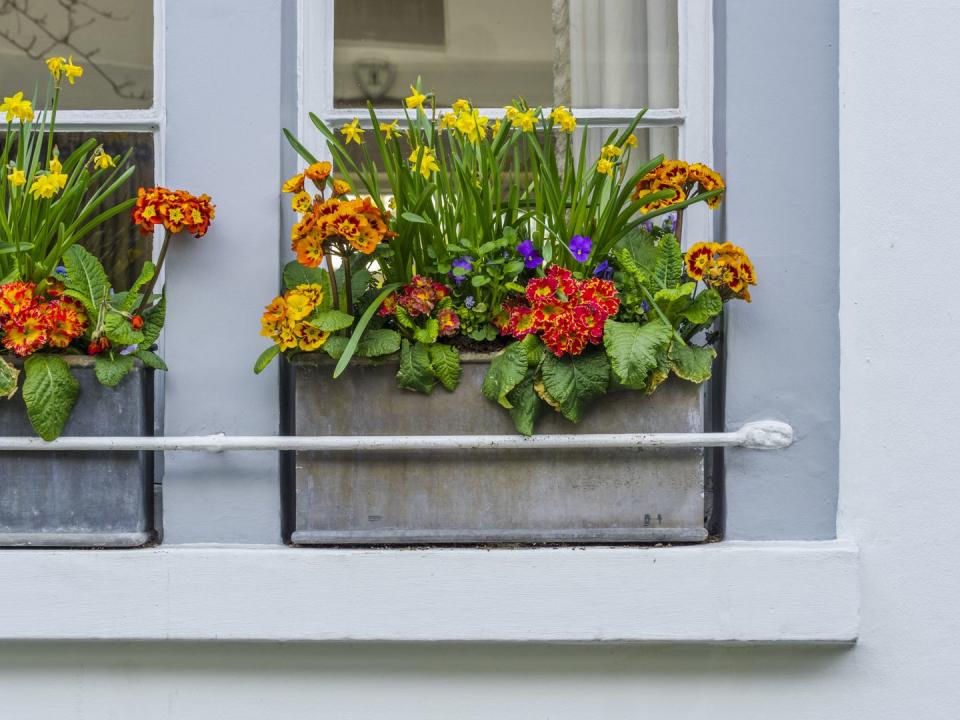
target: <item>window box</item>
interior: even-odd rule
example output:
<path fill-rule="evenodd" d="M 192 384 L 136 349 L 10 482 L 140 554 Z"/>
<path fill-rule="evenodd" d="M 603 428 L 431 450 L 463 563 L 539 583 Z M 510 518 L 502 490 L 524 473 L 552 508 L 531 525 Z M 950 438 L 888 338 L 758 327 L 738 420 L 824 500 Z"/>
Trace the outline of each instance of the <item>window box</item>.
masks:
<path fill-rule="evenodd" d="M 292 542 L 300 545 L 534 542 L 619 542 L 702 541 L 707 535 L 704 524 L 704 454 L 702 449 L 647 450 L 601 448 L 585 450 L 500 450 L 363 453 L 297 452 L 291 471 L 294 511 Z M 302 435 L 476 435 L 517 433 L 507 413 L 479 393 L 490 355 L 464 355 L 462 383 L 453 394 L 438 388 L 428 397 L 396 388 L 397 361 L 356 363 L 344 376 L 332 380 L 332 362 L 318 355 L 300 354 L 292 361 L 295 433 Z M 702 386 L 670 380 L 649 397 L 635 392 L 620 393 L 574 426 L 557 415 L 541 418 L 541 433 L 700 432 L 705 429 Z"/>
<path fill-rule="evenodd" d="M 0 546 L 115 547 L 135 547 L 147 544 L 154 538 L 153 487 L 153 454 L 146 452 L 81 452 L 27 451 L 0 453 Z M 73 356 L 68 360 L 80 385 L 80 398 L 64 429 L 66 436 L 132 436 L 153 434 L 153 371 L 139 364 L 114 388 L 103 387 L 95 376 L 92 358 Z M 35 432 L 31 426 L 23 402 L 0 402 L 0 436 L 34 436 Z"/>

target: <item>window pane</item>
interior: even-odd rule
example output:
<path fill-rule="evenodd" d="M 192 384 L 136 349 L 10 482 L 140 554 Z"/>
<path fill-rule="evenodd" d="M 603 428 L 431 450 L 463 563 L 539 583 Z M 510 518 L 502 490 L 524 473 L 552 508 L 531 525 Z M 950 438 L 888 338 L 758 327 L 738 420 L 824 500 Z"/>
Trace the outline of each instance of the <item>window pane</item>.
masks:
<path fill-rule="evenodd" d="M 397 108 L 418 75 L 423 77 L 423 88 L 435 91 L 439 105 L 448 106 L 458 97 L 470 98 L 477 107 L 497 107 L 522 96 L 532 105 L 566 104 L 575 107 L 677 107 L 677 0 L 483 0 L 406 0 L 399 12 L 395 0 L 335 0 L 334 107 L 359 107 L 369 100 L 379 107 Z"/>
<path fill-rule="evenodd" d="M 153 102 L 153 7 L 149 0 L 94 0 L 81 2 L 77 0 L 0 0 L 0 91 L 6 95 L 22 89 L 29 98 L 37 87 L 39 91 L 38 106 L 42 104 L 49 77 L 43 59 L 50 56 L 70 56 L 85 69 L 83 77 L 61 94 L 61 109 L 149 109 Z"/>
<path fill-rule="evenodd" d="M 82 244 L 100 258 L 115 289 L 120 290 L 128 288 L 139 274 L 144 261 L 151 258 L 153 236 L 141 234 L 133 224 L 129 213 L 122 213 L 107 221 L 85 239 Z M 124 186 L 120 187 L 105 207 L 114 205 L 136 195 L 138 187 L 154 185 L 154 143 L 152 133 L 117 132 L 77 133 L 56 133 L 56 140 L 61 156 L 65 157 L 83 142 L 92 136 L 104 145 L 105 151 L 112 156 L 125 154 L 129 148 L 133 148 L 132 162 L 136 168 L 133 174 Z"/>

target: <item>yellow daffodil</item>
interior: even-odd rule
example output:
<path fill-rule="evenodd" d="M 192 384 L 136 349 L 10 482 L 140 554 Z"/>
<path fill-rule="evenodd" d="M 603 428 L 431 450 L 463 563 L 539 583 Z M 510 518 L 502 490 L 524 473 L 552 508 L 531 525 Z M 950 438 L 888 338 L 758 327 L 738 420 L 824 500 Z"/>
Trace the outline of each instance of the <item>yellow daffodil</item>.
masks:
<path fill-rule="evenodd" d="M 601 153 L 601 157 L 608 159 L 616 158 L 621 156 L 623 152 L 623 149 L 615 145 L 607 145 L 602 148 Z"/>
<path fill-rule="evenodd" d="M 55 155 L 50 161 L 48 165 L 49 171 L 52 173 L 57 174 L 61 173 L 62 169 L 62 165 L 57 157 Z"/>
<path fill-rule="evenodd" d="M 532 132 L 535 126 L 536 120 L 533 109 L 529 109 L 523 112 L 517 112 L 511 120 L 513 127 L 518 127 L 524 132 Z"/>
<path fill-rule="evenodd" d="M 440 171 L 435 158 L 433 149 L 425 146 L 422 149 L 422 157 L 418 168 L 417 164 L 418 156 L 420 156 L 421 148 L 415 148 L 407 160 L 411 163 L 411 169 L 419 172 L 425 179 L 429 179 L 432 172 Z"/>
<path fill-rule="evenodd" d="M 349 144 L 354 141 L 357 145 L 362 144 L 363 140 L 364 129 L 359 127 L 359 119 L 355 117 L 351 123 L 342 127 L 340 131 L 341 133 L 346 139 L 345 143 Z"/>
<path fill-rule="evenodd" d="M 31 101 L 23 99 L 23 91 L 15 93 L 13 96 L 3 98 L 3 102 L 0 106 L 0 112 L 6 112 L 6 122 L 11 123 L 14 119 L 18 119 L 24 122 L 32 121 L 34 115 Z"/>
<path fill-rule="evenodd" d="M 452 104 L 452 108 L 453 112 L 458 114 L 464 111 L 470 110 L 470 102 L 463 98 L 457 100 Z"/>
<path fill-rule="evenodd" d="M 635 134 L 630 134 L 626 140 L 626 145 L 632 148 L 637 147 L 638 140 Z"/>
<path fill-rule="evenodd" d="M 29 191 L 33 196 L 35 200 L 52 198 L 58 191 L 58 187 L 56 183 L 49 174 L 45 174 L 36 177 L 31 186 Z"/>
<path fill-rule="evenodd" d="M 93 157 L 93 164 L 96 169 L 103 170 L 115 167 L 114 159 L 101 148 L 98 148 Z"/>
<path fill-rule="evenodd" d="M 605 158 L 601 158 L 597 163 L 597 172 L 601 174 L 612 174 L 614 167 L 614 163 L 609 160 Z"/>
<path fill-rule="evenodd" d="M 423 109 L 423 102 L 427 99 L 427 95 L 420 93 L 418 89 L 411 85 L 410 88 L 411 92 L 411 96 L 405 98 L 405 104 L 408 109 L 415 109 L 413 108 Z"/>
<path fill-rule="evenodd" d="M 502 121 L 500 119 L 496 119 L 492 125 L 492 134 L 494 137 L 498 134 L 500 130 L 502 125 Z"/>
<path fill-rule="evenodd" d="M 507 120 L 512 122 L 514 118 L 518 115 L 520 111 L 516 107 L 509 105 L 504 107 L 505 116 Z"/>
<path fill-rule="evenodd" d="M 472 144 L 486 138 L 486 127 L 489 121 L 488 117 L 480 116 L 478 111 L 473 110 L 469 111 L 461 112 L 456 121 L 456 127 Z"/>
<path fill-rule="evenodd" d="M 561 105 L 554 108 L 551 114 L 551 120 L 565 132 L 572 133 L 576 127 L 576 118 L 571 114 L 567 108 Z"/>
<path fill-rule="evenodd" d="M 64 70 L 64 66 L 67 62 L 66 58 L 56 56 L 46 58 L 45 62 L 52 77 L 59 83 Z"/>
<path fill-rule="evenodd" d="M 82 66 L 72 64 L 72 54 L 65 65 L 63 65 L 63 73 L 67 78 L 70 84 L 73 85 L 76 79 L 82 77 L 84 70 Z"/>
<path fill-rule="evenodd" d="M 441 115 L 439 124 L 441 129 L 451 129 L 456 127 L 457 117 L 454 113 L 446 113 Z"/>
<path fill-rule="evenodd" d="M 7 175 L 7 179 L 13 188 L 23 186 L 26 182 L 25 172 L 21 169 L 14 169 Z"/>
<path fill-rule="evenodd" d="M 380 122 L 379 127 L 380 131 L 385 135 L 385 139 L 389 140 L 399 136 L 400 134 L 398 126 L 398 120 L 394 120 L 393 122 L 389 123 Z"/>

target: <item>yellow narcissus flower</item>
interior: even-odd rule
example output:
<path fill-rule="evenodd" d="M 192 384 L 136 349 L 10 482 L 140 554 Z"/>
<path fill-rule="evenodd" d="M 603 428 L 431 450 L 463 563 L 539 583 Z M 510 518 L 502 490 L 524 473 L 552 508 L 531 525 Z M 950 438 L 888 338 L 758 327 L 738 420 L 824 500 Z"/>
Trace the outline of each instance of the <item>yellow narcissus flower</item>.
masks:
<path fill-rule="evenodd" d="M 390 123 L 379 122 L 379 130 L 385 135 L 385 139 L 389 140 L 400 135 L 398 124 L 399 120 L 395 120 Z"/>
<path fill-rule="evenodd" d="M 63 73 L 64 66 L 67 62 L 66 58 L 56 56 L 46 58 L 45 62 L 50 73 L 55 81 L 59 82 Z"/>
<path fill-rule="evenodd" d="M 602 148 L 601 153 L 601 157 L 609 159 L 622 156 L 623 149 L 615 145 L 607 145 Z"/>
<path fill-rule="evenodd" d="M 638 140 L 635 134 L 631 133 L 626 140 L 626 145 L 632 148 L 637 148 Z"/>
<path fill-rule="evenodd" d="M 292 210 L 302 214 L 309 212 L 312 207 L 312 198 L 309 192 L 301 191 L 293 196 L 291 203 Z"/>
<path fill-rule="evenodd" d="M 480 116 L 478 111 L 474 110 L 471 111 L 461 112 L 456 121 L 456 127 L 471 143 L 475 143 L 486 137 L 486 126 L 490 120 L 486 117 Z"/>
<path fill-rule="evenodd" d="M 11 123 L 14 119 L 18 119 L 24 122 L 29 122 L 33 120 L 34 115 L 31 101 L 23 99 L 23 92 L 21 91 L 11 96 L 3 98 L 3 102 L 0 106 L 0 112 L 6 113 L 6 122 Z"/>
<path fill-rule="evenodd" d="M 512 122 L 513 120 L 520 112 L 517 108 L 511 105 L 505 106 L 504 107 L 505 116 L 507 120 Z"/>
<path fill-rule="evenodd" d="M 576 127 L 576 119 L 565 106 L 559 105 L 551 113 L 551 120 L 556 124 L 564 131 L 571 134 Z"/>
<path fill-rule="evenodd" d="M 495 136 L 499 133 L 502 125 L 502 121 L 500 119 L 496 119 L 492 125 L 492 135 Z"/>
<path fill-rule="evenodd" d="M 511 120 L 513 127 L 518 127 L 524 132 L 532 132 L 535 126 L 536 120 L 533 109 L 529 109 L 521 113 L 522 112 L 516 112 Z"/>
<path fill-rule="evenodd" d="M 423 109 L 423 104 L 428 96 L 421 93 L 412 85 L 410 87 L 411 95 L 405 99 L 405 104 L 408 109 Z"/>
<path fill-rule="evenodd" d="M 22 187 L 26 182 L 25 172 L 21 169 L 14 169 L 7 175 L 7 179 L 12 187 Z"/>
<path fill-rule="evenodd" d="M 72 64 L 72 54 L 65 65 L 63 65 L 63 73 L 67 78 L 70 84 L 73 85 L 76 79 L 82 77 L 84 70 L 81 66 Z"/>
<path fill-rule="evenodd" d="M 31 186 L 29 191 L 33 196 L 35 200 L 52 198 L 58 191 L 58 185 L 51 179 L 52 175 L 47 174 L 36 177 Z"/>
<path fill-rule="evenodd" d="M 359 127 L 359 119 L 355 117 L 351 123 L 342 127 L 340 131 L 342 135 L 346 138 L 345 144 L 349 144 L 354 141 L 357 145 L 362 144 L 363 140 L 364 129 Z"/>
<path fill-rule="evenodd" d="M 93 165 L 98 170 L 104 170 L 115 167 L 114 159 L 101 148 L 98 148 L 93 157 Z"/>
<path fill-rule="evenodd" d="M 445 113 L 440 116 L 440 120 L 439 124 L 441 129 L 451 129 L 456 127 L 457 117 L 455 114 L 449 113 Z"/>
<path fill-rule="evenodd" d="M 605 158 L 600 158 L 602 159 L 598 160 L 596 168 L 598 173 L 603 174 L 612 174 L 614 167 L 614 163 L 609 160 Z"/>
<path fill-rule="evenodd" d="M 49 171 L 56 174 L 61 173 L 62 169 L 62 165 L 57 157 L 55 155 L 50 161 L 48 165 Z"/>
<path fill-rule="evenodd" d="M 452 108 L 453 112 L 458 114 L 462 112 L 470 109 L 470 102 L 463 98 L 457 100 L 452 104 Z"/>
<path fill-rule="evenodd" d="M 429 179 L 432 172 L 439 171 L 439 167 L 434 156 L 434 152 L 432 148 L 424 146 L 423 145 L 419 168 L 417 166 L 417 161 L 421 151 L 421 148 L 415 148 L 407 160 L 411 163 L 412 169 L 419 172 L 425 179 Z"/>

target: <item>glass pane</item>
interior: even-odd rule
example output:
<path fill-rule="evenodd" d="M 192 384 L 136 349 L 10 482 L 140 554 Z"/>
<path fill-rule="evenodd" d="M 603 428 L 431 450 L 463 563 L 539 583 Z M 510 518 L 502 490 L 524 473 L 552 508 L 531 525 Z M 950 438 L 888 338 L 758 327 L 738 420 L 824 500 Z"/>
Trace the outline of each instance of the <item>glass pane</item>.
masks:
<path fill-rule="evenodd" d="M 358 107 L 370 100 L 378 107 L 397 108 L 418 75 L 423 77 L 423 87 L 434 92 L 440 105 L 447 106 L 462 96 L 480 107 L 500 107 L 516 97 L 524 97 L 532 106 L 562 104 L 577 107 L 673 107 L 677 106 L 677 0 L 483 0 L 405 0 L 400 11 L 395 0 L 335 0 L 334 107 Z"/>
<path fill-rule="evenodd" d="M 153 7 L 149 0 L 90 0 L 0 0 L 0 92 L 8 95 L 22 89 L 29 98 L 38 87 L 40 106 L 50 77 L 42 60 L 50 56 L 73 56 L 74 63 L 84 66 L 84 76 L 61 94 L 61 109 L 149 109 L 153 102 Z"/>
<path fill-rule="evenodd" d="M 82 244 L 100 258 L 111 280 L 113 287 L 119 290 L 128 288 L 139 274 L 144 261 L 152 257 L 153 236 L 141 234 L 133 224 L 129 213 L 122 213 L 109 220 L 88 236 Z M 77 133 L 56 133 L 56 140 L 61 156 L 65 157 L 84 141 L 92 136 L 104 145 L 105 151 L 112 156 L 125 154 L 129 148 L 133 148 L 131 162 L 137 166 L 132 176 L 112 197 L 111 206 L 135 196 L 139 187 L 148 187 L 154 185 L 154 142 L 152 133 L 117 132 Z"/>

